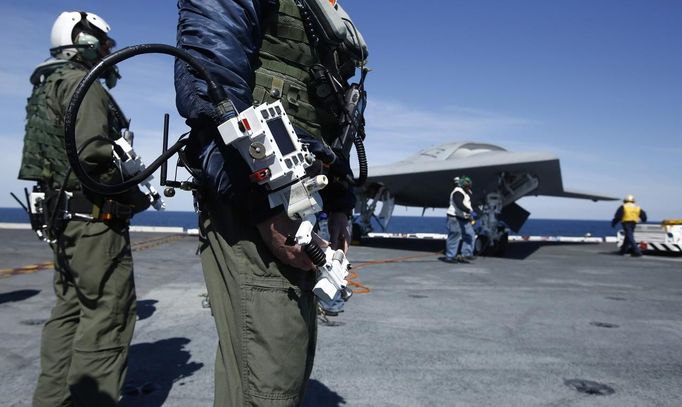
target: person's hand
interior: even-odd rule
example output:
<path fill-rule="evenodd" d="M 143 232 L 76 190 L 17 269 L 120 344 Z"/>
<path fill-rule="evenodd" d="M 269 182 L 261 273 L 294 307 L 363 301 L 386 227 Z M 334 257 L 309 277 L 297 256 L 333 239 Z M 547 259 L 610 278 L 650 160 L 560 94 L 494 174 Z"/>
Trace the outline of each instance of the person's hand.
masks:
<path fill-rule="evenodd" d="M 112 197 L 113 200 L 119 203 L 130 206 L 133 214 L 136 214 L 144 211 L 149 208 L 151 202 L 149 196 L 142 191 L 138 188 L 134 188 L 131 190 L 123 193 Z"/>
<path fill-rule="evenodd" d="M 290 266 L 303 270 L 315 270 L 315 266 L 305 252 L 302 246 L 297 244 L 291 245 L 286 244 L 287 236 L 295 236 L 297 230 L 301 222 L 292 220 L 283 212 L 282 212 L 256 225 L 261 237 L 273 255 L 282 262 Z M 323 248 L 327 246 L 327 242 L 319 238 L 317 235 L 313 234 L 313 241 Z"/>
<path fill-rule="evenodd" d="M 299 131 L 297 134 L 301 142 L 307 145 L 308 150 L 314 155 L 316 159 L 328 165 L 332 163 L 336 160 L 336 156 L 333 150 L 322 140 L 316 138 L 304 131 Z"/>
<path fill-rule="evenodd" d="M 337 250 L 341 250 L 345 253 L 347 253 L 351 239 L 350 222 L 347 215 L 342 212 L 330 212 L 328 219 L 328 226 L 330 237 L 330 241 L 332 249 Z"/>

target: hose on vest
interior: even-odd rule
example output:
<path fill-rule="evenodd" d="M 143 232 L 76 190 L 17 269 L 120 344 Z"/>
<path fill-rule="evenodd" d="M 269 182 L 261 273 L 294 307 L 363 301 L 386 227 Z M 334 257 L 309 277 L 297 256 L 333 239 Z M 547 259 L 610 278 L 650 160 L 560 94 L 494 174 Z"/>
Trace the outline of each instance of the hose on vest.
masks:
<path fill-rule="evenodd" d="M 358 159 L 359 165 L 359 174 L 358 178 L 353 180 L 353 186 L 362 186 L 365 182 L 367 178 L 368 174 L 368 166 L 366 154 L 364 146 L 363 139 L 359 130 L 355 135 L 353 142 L 355 147 Z"/>
<path fill-rule="evenodd" d="M 339 102 L 343 111 L 342 115 L 347 122 L 346 126 L 350 126 L 354 130 L 353 143 L 355 147 L 359 164 L 359 177 L 356 179 L 349 175 L 350 183 L 355 186 L 361 186 L 365 183 L 368 173 L 368 167 L 366 154 L 363 143 L 364 137 L 364 130 L 359 129 L 359 123 L 355 123 L 353 119 L 354 112 L 348 111 L 345 100 L 345 96 L 337 86 L 333 85 L 332 88 L 339 98 Z M 296 0 L 294 4 L 299 8 L 305 31 L 314 49 L 317 49 L 321 41 L 321 37 L 317 31 L 325 32 L 323 29 L 319 28 L 313 13 L 306 2 L 301 0 Z M 364 94 L 364 81 L 369 70 L 363 66 L 359 87 L 360 92 Z M 345 146 L 346 142 L 342 141 L 344 158 L 349 161 L 350 153 L 350 148 Z M 352 27 L 356 38 L 360 37 L 354 23 L 348 19 L 343 19 L 345 23 Z M 333 76 L 325 65 L 324 69 L 329 76 Z M 363 55 L 360 60 L 364 60 L 365 56 Z M 332 83 L 339 82 L 333 79 Z M 358 108 L 355 105 L 353 109 Z"/>
<path fill-rule="evenodd" d="M 104 195 L 112 195 L 121 193 L 131 189 L 148 178 L 165 162 L 185 146 L 188 140 L 180 140 L 165 151 L 144 170 L 129 179 L 117 184 L 104 184 L 94 179 L 87 174 L 81 165 L 76 144 L 75 130 L 77 114 L 84 97 L 92 84 L 108 69 L 120 62 L 141 54 L 164 54 L 173 56 L 188 64 L 207 83 L 207 95 L 216 108 L 216 113 L 221 122 L 236 116 L 237 112 L 223 88 L 211 78 L 207 70 L 193 57 L 187 51 L 165 44 L 141 44 L 124 48 L 105 57 L 88 72 L 77 87 L 66 111 L 65 118 L 65 146 L 68 159 L 74 173 L 85 187 L 94 192 Z"/>

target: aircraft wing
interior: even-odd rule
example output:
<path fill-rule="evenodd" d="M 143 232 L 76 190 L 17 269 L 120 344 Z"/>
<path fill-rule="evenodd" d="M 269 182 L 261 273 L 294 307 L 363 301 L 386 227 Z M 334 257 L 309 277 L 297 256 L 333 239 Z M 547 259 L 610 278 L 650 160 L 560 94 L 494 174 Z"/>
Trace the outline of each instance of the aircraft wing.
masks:
<path fill-rule="evenodd" d="M 563 191 L 557 194 L 544 194 L 542 195 L 550 196 L 571 198 L 588 199 L 594 201 L 615 201 L 620 198 L 608 197 L 610 196 L 597 195 L 587 192 L 572 190 L 564 189 Z"/>
<path fill-rule="evenodd" d="M 395 204 L 418 207 L 447 208 L 449 204 L 449 196 L 453 188 L 453 177 L 467 175 L 473 179 L 473 203 L 481 202 L 487 193 L 497 191 L 501 173 L 517 177 L 526 174 L 536 178 L 539 182 L 537 188 L 524 195 L 537 195 L 597 200 L 618 200 L 605 195 L 565 190 L 562 181 L 559 159 L 552 154 L 528 152 L 510 152 L 498 146 L 489 144 L 470 142 L 456 142 L 425 150 L 412 157 L 393 164 L 373 167 L 369 168 L 366 186 L 381 185 L 387 188 L 395 199 Z"/>

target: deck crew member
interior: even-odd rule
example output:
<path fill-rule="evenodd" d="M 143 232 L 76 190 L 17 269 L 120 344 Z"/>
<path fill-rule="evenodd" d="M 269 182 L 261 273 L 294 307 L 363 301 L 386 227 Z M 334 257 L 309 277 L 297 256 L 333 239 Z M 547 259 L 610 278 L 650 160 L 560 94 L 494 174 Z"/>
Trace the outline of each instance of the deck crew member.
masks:
<path fill-rule="evenodd" d="M 638 257 L 642 255 L 639 245 L 635 240 L 634 233 L 637 223 L 647 221 L 647 216 L 645 211 L 635 203 L 635 199 L 633 195 L 629 194 L 625 198 L 622 205 L 617 210 L 611 222 L 611 226 L 615 227 L 620 221 L 624 235 L 624 240 L 620 248 L 619 253 L 623 255 L 630 252 L 633 257 Z"/>
<path fill-rule="evenodd" d="M 468 176 L 454 178 L 455 187 L 450 195 L 450 204 L 447 211 L 447 223 L 448 235 L 446 240 L 445 261 L 451 263 L 468 263 L 474 259 L 473 250 L 474 231 L 471 223 L 473 210 L 471 201 L 472 187 L 472 179 Z M 461 251 L 459 248 L 461 242 Z"/>

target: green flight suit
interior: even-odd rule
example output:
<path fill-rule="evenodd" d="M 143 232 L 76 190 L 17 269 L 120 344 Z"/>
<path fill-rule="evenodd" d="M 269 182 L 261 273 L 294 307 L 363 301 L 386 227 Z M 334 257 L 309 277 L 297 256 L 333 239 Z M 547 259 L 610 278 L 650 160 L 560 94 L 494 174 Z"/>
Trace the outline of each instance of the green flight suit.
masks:
<path fill-rule="evenodd" d="M 245 406 L 288 407 L 300 405 L 313 364 L 317 333 L 317 302 L 312 290 L 316 281 L 315 272 L 296 269 L 286 265 L 272 254 L 261 237 L 256 226 L 270 208 L 262 208 L 262 200 L 250 195 L 253 189 L 243 187 L 242 179 L 230 175 L 230 181 L 240 193 L 233 196 L 220 190 L 219 185 L 227 181 L 214 176 L 218 172 L 210 151 L 197 154 L 198 148 L 189 153 L 196 166 L 205 170 L 196 173 L 201 186 L 196 196 L 200 212 L 200 251 L 203 271 L 219 339 L 215 365 L 215 393 L 214 406 L 229 407 Z M 300 9 L 293 0 L 237 4 L 206 0 L 199 2 L 180 0 L 179 5 L 178 43 L 193 51 L 199 50 L 197 57 L 207 62 L 206 67 L 218 71 L 215 78 L 220 84 L 222 75 L 233 76 L 232 67 L 237 72 L 235 82 L 248 81 L 253 103 L 281 101 L 292 124 L 317 138 L 330 140 L 339 133 L 339 120 L 331 114 L 330 107 L 320 99 L 311 69 L 322 62 L 306 33 Z M 190 138 L 203 146 L 216 137 L 214 123 L 207 123 L 204 114 L 196 115 L 179 102 L 181 114 L 185 114 L 192 129 Z M 176 89 L 181 100 L 191 100 L 196 95 L 186 95 L 197 77 L 176 67 Z M 253 4 L 264 9 L 258 32 L 252 31 Z M 239 167 L 241 158 L 232 156 L 229 149 L 224 157 L 226 165 Z M 251 42 L 257 35 L 257 55 L 250 61 L 241 60 L 251 51 Z M 254 75 L 240 76 L 247 61 Z M 249 38 L 243 48 L 233 38 Z M 228 56 L 229 65 L 221 66 L 221 58 Z M 223 37 L 230 37 L 226 46 L 221 43 Z"/>
<path fill-rule="evenodd" d="M 54 252 L 55 264 L 54 288 L 56 296 L 56 303 L 43 329 L 40 349 L 41 369 L 33 399 L 33 406 L 101 406 L 116 405 L 125 378 L 128 350 L 136 319 L 136 301 L 133 274 L 133 266 L 127 218 L 107 222 L 72 220 L 66 222 L 55 243 L 51 245 Z M 75 63 L 67 63 L 43 80 L 40 91 L 44 92 L 44 106 L 39 106 L 42 117 L 53 121 L 52 130 L 63 128 L 65 111 L 77 85 L 87 72 L 87 68 Z M 87 93 L 80 108 L 76 126 L 77 145 L 97 135 L 112 136 L 118 126 L 112 123 L 110 96 L 97 81 Z M 113 179 L 116 170 L 112 163 L 112 146 L 104 142 L 94 142 L 84 149 L 81 157 L 85 170 L 104 181 Z M 138 190 L 120 198 L 128 204 L 137 203 L 143 208 L 145 196 Z M 58 180 L 54 175 L 40 180 L 51 189 Z M 40 148 L 41 144 L 32 143 L 29 126 L 27 126 L 26 144 L 31 144 L 31 148 Z M 66 184 L 69 191 L 80 189 L 73 179 Z M 67 159 L 63 150 L 63 157 L 53 157 L 55 162 Z M 28 123 L 34 123 L 30 108 Z M 63 133 L 54 135 L 63 139 Z M 60 144 L 52 142 L 50 148 Z"/>
<path fill-rule="evenodd" d="M 133 264 L 128 233 L 128 225 L 99 222 L 70 221 L 59 239 L 63 241 L 62 247 L 53 246 L 55 262 L 54 289 L 57 301 L 43 329 L 41 344 L 41 370 L 33 400 L 34 406 L 116 406 L 125 379 L 128 351 L 136 319 L 136 300 L 133 276 Z M 69 267 L 71 273 L 67 279 L 63 273 L 65 267 Z M 66 259 L 68 266 L 63 265 Z"/>
<path fill-rule="evenodd" d="M 316 301 L 312 291 L 315 281 L 315 273 L 286 266 L 273 256 L 248 218 L 237 209 L 215 197 L 203 196 L 201 203 L 200 225 L 201 261 L 211 306 L 219 336 L 215 367 L 215 406 L 295 406 L 301 403 L 306 384 L 312 370 L 316 344 L 317 328 Z"/>

